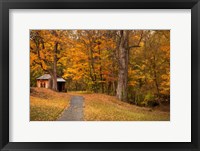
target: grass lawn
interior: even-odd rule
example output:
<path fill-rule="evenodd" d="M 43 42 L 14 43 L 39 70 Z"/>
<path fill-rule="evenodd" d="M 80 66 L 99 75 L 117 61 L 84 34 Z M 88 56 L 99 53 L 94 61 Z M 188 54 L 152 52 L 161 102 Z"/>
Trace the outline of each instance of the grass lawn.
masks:
<path fill-rule="evenodd" d="M 84 119 L 87 121 L 169 121 L 170 119 L 170 113 L 143 107 L 139 107 L 128 103 L 117 100 L 114 96 L 110 96 L 103 94 L 90 94 L 82 93 L 72 92 L 69 94 L 74 95 L 78 95 L 83 96 L 85 100 L 84 109 Z"/>
<path fill-rule="evenodd" d="M 56 120 L 65 108 L 69 106 L 69 103 L 70 97 L 68 94 L 59 92 L 55 92 L 49 89 L 41 88 L 31 88 L 30 99 L 30 120 L 33 121 L 51 121 Z"/>

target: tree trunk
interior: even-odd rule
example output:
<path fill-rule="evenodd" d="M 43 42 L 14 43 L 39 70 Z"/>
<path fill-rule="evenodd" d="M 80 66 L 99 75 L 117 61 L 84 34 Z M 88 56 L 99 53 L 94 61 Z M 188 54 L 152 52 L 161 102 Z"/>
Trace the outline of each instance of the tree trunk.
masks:
<path fill-rule="evenodd" d="M 101 92 L 104 93 L 104 87 L 103 78 L 102 69 L 101 56 L 100 43 L 98 43 L 98 47 L 99 61 L 100 64 L 99 73 L 101 84 Z"/>
<path fill-rule="evenodd" d="M 90 76 L 93 83 L 92 86 L 93 91 L 96 93 L 97 91 L 97 85 L 96 78 L 96 74 L 94 66 L 94 64 L 93 51 L 90 45 L 89 51 L 90 55 L 89 53 L 90 57 L 89 62 L 90 72 Z"/>
<path fill-rule="evenodd" d="M 52 85 L 52 89 L 56 91 L 57 91 L 57 52 L 58 42 L 55 43 L 54 53 L 54 57 L 53 68 L 53 72 L 52 77 L 53 75 L 52 79 L 52 83 L 53 81 Z"/>
<path fill-rule="evenodd" d="M 116 95 L 116 87 L 115 89 L 116 85 L 115 87 L 115 81 L 113 81 L 112 84 L 113 89 L 112 90 L 112 95 Z"/>
<path fill-rule="evenodd" d="M 157 74 L 156 69 L 157 68 L 156 65 L 156 57 L 157 56 L 153 55 L 154 62 L 153 63 L 153 68 L 154 80 L 156 88 L 157 93 L 158 97 L 160 95 L 159 86 L 157 78 Z"/>
<path fill-rule="evenodd" d="M 122 30 L 121 32 L 120 30 L 120 34 L 119 49 L 118 47 L 119 51 L 119 66 L 118 77 L 117 94 L 117 98 L 123 101 L 127 101 L 127 94 L 128 96 L 127 90 L 128 74 L 128 53 L 129 49 L 128 46 L 128 42 L 129 32 L 127 31 Z"/>
<path fill-rule="evenodd" d="M 109 80 L 107 87 L 107 95 L 110 95 L 111 83 Z"/>

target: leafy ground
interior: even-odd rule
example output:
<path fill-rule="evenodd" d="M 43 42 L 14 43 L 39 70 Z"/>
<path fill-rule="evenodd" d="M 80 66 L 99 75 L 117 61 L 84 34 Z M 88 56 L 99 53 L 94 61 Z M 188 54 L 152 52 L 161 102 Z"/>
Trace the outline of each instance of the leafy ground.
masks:
<path fill-rule="evenodd" d="M 69 95 L 65 93 L 61 93 L 55 92 L 49 89 L 41 88 L 31 88 L 30 99 L 30 120 L 33 121 L 51 121 L 56 120 L 65 108 L 69 106 L 70 95 L 69 97 Z"/>
<path fill-rule="evenodd" d="M 87 94 L 82 92 L 72 92 L 69 94 L 73 95 L 77 95 L 82 96 L 85 98 L 84 111 L 84 119 L 87 121 L 168 121 L 170 120 L 170 116 L 169 112 L 165 112 L 148 108 L 135 106 L 128 103 L 117 100 L 114 96 L 110 96 L 103 94 L 90 94 L 92 93 Z"/>
<path fill-rule="evenodd" d="M 135 106 L 128 103 L 117 100 L 114 96 L 111 96 L 103 94 L 99 94 L 83 92 L 71 92 L 67 93 L 55 92 L 49 89 L 41 88 L 31 88 L 30 105 L 30 121 L 52 121 L 57 120 L 65 108 L 69 107 L 69 100 L 72 95 L 84 96 L 84 120 L 87 121 L 170 121 L 170 115 L 169 111 L 161 111 L 157 109 L 153 109 L 142 107 Z"/>

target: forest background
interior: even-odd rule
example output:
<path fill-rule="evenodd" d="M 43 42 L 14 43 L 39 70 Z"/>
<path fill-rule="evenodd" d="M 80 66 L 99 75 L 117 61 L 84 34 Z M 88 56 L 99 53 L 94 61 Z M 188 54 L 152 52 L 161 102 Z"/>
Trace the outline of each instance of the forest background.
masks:
<path fill-rule="evenodd" d="M 52 89 L 57 92 L 57 84 L 56 80 L 58 76 L 63 77 L 66 81 L 66 91 L 85 91 L 93 93 L 104 93 L 108 95 L 116 96 L 120 100 L 142 106 L 154 106 L 166 103 L 170 104 L 170 30 L 30 30 L 30 87 L 36 87 L 36 78 L 48 72 L 52 77 Z"/>

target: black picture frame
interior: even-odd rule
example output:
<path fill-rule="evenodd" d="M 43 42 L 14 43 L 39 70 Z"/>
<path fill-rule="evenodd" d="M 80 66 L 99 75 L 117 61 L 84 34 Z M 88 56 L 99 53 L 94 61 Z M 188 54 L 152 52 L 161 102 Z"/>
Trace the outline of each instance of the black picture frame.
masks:
<path fill-rule="evenodd" d="M 198 95 L 198 91 L 200 87 L 200 82 L 199 78 L 200 72 L 200 55 L 199 51 L 200 47 L 200 4 L 198 0 L 94 0 L 32 0 L 0 0 L 0 71 L 0 139 L 0 149 L 6 151 L 11 150 L 13 151 L 18 150 L 78 150 L 131 150 L 138 151 L 136 150 L 145 151 L 149 150 L 178 151 L 200 151 L 200 105 L 199 101 L 200 93 Z M 69 143 L 69 142 L 64 143 L 64 142 L 47 143 L 47 142 L 42 143 L 34 142 L 35 143 L 27 142 L 9 142 L 9 9 L 191 9 L 191 22 L 192 30 L 191 28 L 192 60 L 191 65 L 192 63 L 191 81 L 192 87 L 191 91 L 192 97 L 192 110 L 191 117 L 192 121 L 191 124 L 192 128 L 191 135 L 192 137 L 191 142 L 165 142 L 161 143 L 157 142 L 140 142 L 134 143 L 123 142 L 119 143 L 115 142 L 97 142 L 93 143 L 89 142 L 88 143 L 78 142 Z"/>

